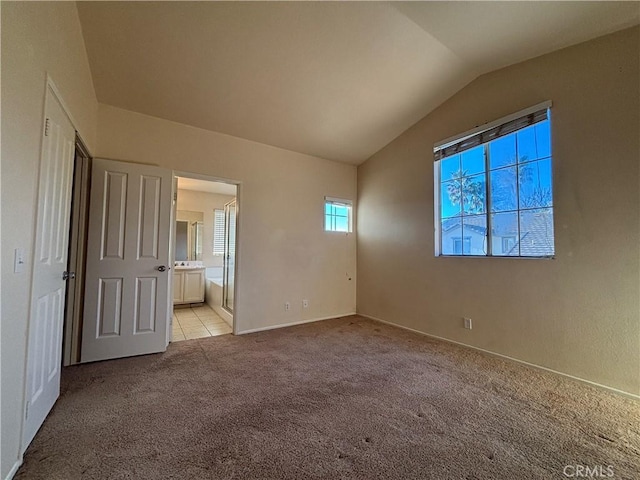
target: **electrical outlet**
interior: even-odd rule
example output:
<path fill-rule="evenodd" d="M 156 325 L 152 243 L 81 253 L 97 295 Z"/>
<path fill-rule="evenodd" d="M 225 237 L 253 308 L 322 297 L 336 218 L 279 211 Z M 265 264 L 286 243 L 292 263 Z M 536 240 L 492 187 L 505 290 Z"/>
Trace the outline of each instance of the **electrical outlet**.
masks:
<path fill-rule="evenodd" d="M 303 309 L 304 308 L 308 308 L 309 306 L 309 301 L 307 299 L 303 299 L 302 302 Z"/>
<path fill-rule="evenodd" d="M 290 302 L 285 302 L 284 307 L 285 311 L 289 311 L 290 309 Z"/>
<path fill-rule="evenodd" d="M 472 329 L 472 319 L 470 318 L 464 317 L 464 328 L 467 329 Z"/>

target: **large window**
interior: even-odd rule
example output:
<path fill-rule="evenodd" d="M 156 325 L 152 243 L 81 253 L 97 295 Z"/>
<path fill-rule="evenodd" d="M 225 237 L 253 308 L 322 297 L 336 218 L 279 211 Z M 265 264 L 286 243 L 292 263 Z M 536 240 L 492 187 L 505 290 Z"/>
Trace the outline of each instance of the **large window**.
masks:
<path fill-rule="evenodd" d="M 545 103 L 444 142 L 434 148 L 435 161 L 436 255 L 449 256 L 485 256 L 550 257 L 554 255 L 553 198 L 549 102 Z"/>
<path fill-rule="evenodd" d="M 352 231 L 352 202 L 348 200 L 325 197 L 325 231 L 339 232 L 343 232 L 347 233 Z"/>

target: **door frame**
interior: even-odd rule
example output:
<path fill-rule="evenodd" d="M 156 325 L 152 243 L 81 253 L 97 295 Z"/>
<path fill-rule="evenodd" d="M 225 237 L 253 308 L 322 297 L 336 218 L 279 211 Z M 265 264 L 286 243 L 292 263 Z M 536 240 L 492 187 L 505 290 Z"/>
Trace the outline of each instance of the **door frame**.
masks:
<path fill-rule="evenodd" d="M 91 163 L 92 158 L 86 145 L 76 132 L 76 147 L 74 163 L 74 176 L 72 186 L 72 194 L 71 215 L 69 233 L 68 271 L 75 273 L 75 278 L 70 280 L 65 299 L 65 312 L 63 328 L 63 366 L 68 366 L 80 363 L 82 323 L 84 304 L 84 277 L 86 265 L 86 252 L 88 228 Z"/>
<path fill-rule="evenodd" d="M 242 318 L 237 303 L 240 278 L 239 274 L 241 263 L 241 251 L 239 239 L 241 234 L 241 201 L 243 185 L 241 181 L 228 178 L 190 172 L 173 170 L 174 177 L 181 177 L 220 183 L 225 183 L 236 186 L 236 226 L 234 278 L 234 301 L 233 324 L 233 335 L 238 335 L 238 332 L 244 331 L 239 327 Z M 175 239 L 175 217 L 172 218 L 171 231 L 172 239 Z M 176 181 L 173 199 L 177 199 L 177 183 Z M 171 291 L 170 301 L 173 308 L 173 292 Z M 176 252 L 172 252 L 172 261 L 175 261 L 173 257 Z M 168 340 L 170 337 L 170 330 L 168 333 Z M 172 288 L 173 282 L 170 283 Z M 175 207 L 173 211 L 175 214 Z"/>

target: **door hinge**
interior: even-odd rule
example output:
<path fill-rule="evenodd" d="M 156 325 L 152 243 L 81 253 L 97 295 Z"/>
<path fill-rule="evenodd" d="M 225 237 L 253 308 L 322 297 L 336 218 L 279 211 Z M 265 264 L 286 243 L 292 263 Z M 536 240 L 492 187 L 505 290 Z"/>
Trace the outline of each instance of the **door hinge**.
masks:
<path fill-rule="evenodd" d="M 50 119 L 48 118 L 46 118 L 45 123 L 44 136 L 48 136 L 49 134 Z"/>
<path fill-rule="evenodd" d="M 174 201 L 178 202 L 177 201 L 177 192 L 174 192 Z"/>
<path fill-rule="evenodd" d="M 26 402 L 25 413 L 25 420 L 28 419 L 30 403 L 29 401 Z"/>

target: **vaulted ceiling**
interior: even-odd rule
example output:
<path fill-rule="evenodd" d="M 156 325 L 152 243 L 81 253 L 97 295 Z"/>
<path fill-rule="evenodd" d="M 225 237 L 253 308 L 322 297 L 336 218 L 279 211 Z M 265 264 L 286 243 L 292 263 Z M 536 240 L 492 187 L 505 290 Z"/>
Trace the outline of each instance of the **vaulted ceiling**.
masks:
<path fill-rule="evenodd" d="M 102 103 L 319 157 L 359 164 L 475 78 L 483 73 L 640 23 L 640 2 L 595 2 L 117 2 L 77 2 L 97 98 Z"/>

